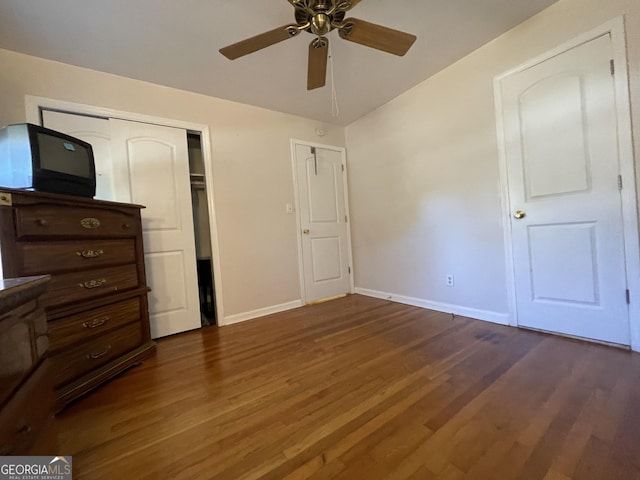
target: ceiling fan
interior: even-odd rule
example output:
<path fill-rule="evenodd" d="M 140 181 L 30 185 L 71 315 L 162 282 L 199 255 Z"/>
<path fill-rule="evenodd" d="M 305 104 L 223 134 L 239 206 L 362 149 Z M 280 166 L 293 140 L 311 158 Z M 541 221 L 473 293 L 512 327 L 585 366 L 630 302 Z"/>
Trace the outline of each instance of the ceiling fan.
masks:
<path fill-rule="evenodd" d="M 316 36 L 309 47 L 307 90 L 311 90 L 325 86 L 329 41 L 326 35 L 333 30 L 338 30 L 339 36 L 343 39 L 403 57 L 417 39 L 414 35 L 354 18 L 345 18 L 347 12 L 357 5 L 362 0 L 288 0 L 295 10 L 295 24 L 286 25 L 239 42 L 220 49 L 220 53 L 229 59 L 233 60 L 296 36 L 304 30 Z"/>

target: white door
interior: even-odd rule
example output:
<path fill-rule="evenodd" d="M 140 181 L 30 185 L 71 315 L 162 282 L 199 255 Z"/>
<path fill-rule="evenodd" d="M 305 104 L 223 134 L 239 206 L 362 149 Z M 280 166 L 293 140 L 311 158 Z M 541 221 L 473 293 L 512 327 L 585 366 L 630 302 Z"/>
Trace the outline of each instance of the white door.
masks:
<path fill-rule="evenodd" d="M 350 257 L 347 224 L 348 219 L 346 210 L 343 155 L 341 151 L 295 144 L 295 158 L 302 251 L 305 298 L 307 303 L 348 293 L 350 292 Z"/>
<path fill-rule="evenodd" d="M 94 152 L 96 173 L 96 199 L 116 201 L 112 166 L 110 128 L 108 119 L 77 115 L 47 110 L 43 110 L 42 114 L 43 126 L 78 138 L 91 144 Z"/>
<path fill-rule="evenodd" d="M 114 176 L 124 188 L 128 177 L 130 197 L 129 201 L 147 206 L 142 211 L 142 221 L 145 251 L 145 264 L 149 286 L 152 290 L 149 296 L 152 338 L 157 338 L 201 327 L 199 305 L 194 234 L 186 130 L 114 119 L 110 119 L 112 150 L 114 161 Z"/>
<path fill-rule="evenodd" d="M 518 325 L 625 345 L 630 344 L 630 329 L 628 312 L 621 196 L 618 183 L 619 168 L 615 94 L 611 67 L 612 49 L 610 35 L 605 35 L 501 80 L 508 180 L 511 212 L 512 241 Z"/>
<path fill-rule="evenodd" d="M 96 163 L 97 181 L 96 198 L 145 205 L 142 214 L 147 281 L 152 290 L 149 296 L 149 305 L 152 337 L 157 338 L 201 327 L 197 279 L 186 130 L 115 119 L 102 119 L 75 114 L 43 111 L 43 126 L 78 137 L 92 144 Z"/>

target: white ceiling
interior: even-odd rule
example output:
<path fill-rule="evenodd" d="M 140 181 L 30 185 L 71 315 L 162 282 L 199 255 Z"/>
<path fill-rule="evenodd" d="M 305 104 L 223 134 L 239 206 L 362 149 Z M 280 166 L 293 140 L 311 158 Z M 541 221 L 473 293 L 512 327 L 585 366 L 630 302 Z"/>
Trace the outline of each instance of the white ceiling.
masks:
<path fill-rule="evenodd" d="M 330 79 L 326 87 L 310 92 L 306 90 L 306 56 L 312 36 L 307 33 L 234 61 L 229 61 L 217 52 L 219 48 L 280 26 L 293 23 L 293 7 L 284 0 L 0 0 L 0 47 L 57 61 L 298 115 L 340 125 L 347 125 L 557 1 L 551 0 L 364 0 L 350 12 L 351 16 L 415 34 L 419 39 L 405 57 L 398 57 L 342 40 L 335 31 L 329 35 L 335 68 L 335 83 L 340 109 L 339 117 L 332 117 Z"/>

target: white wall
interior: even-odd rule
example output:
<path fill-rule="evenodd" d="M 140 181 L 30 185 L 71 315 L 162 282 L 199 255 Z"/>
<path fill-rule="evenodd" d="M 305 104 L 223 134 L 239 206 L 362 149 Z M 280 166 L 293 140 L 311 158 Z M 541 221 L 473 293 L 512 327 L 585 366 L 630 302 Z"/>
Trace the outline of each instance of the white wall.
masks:
<path fill-rule="evenodd" d="M 208 125 L 211 132 L 215 200 L 221 261 L 225 317 L 236 316 L 294 302 L 300 298 L 295 215 L 285 214 L 285 203 L 294 203 L 290 147 L 291 137 L 316 142 L 315 129 L 320 126 L 327 132 L 322 142 L 344 147 L 344 129 L 285 114 L 45 60 L 0 49 L 0 125 L 25 121 L 25 95 L 37 96 L 112 109 Z"/>
<path fill-rule="evenodd" d="M 622 14 L 626 14 L 626 21 L 633 116 L 636 120 L 635 143 L 640 146 L 640 0 L 561 0 L 556 4 L 348 127 L 346 132 L 350 174 L 350 195 L 356 288 L 363 292 L 383 296 L 390 294 L 409 302 L 496 321 L 506 320 L 508 313 L 504 247 L 493 90 L 494 77 Z M 445 287 L 445 274 L 455 275 L 455 288 Z"/>

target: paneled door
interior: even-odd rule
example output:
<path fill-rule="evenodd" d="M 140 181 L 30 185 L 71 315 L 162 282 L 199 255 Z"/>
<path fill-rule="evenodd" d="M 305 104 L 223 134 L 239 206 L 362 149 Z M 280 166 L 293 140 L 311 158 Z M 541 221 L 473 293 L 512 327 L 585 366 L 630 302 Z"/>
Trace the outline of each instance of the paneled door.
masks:
<path fill-rule="evenodd" d="M 194 237 L 186 130 L 123 120 L 100 118 L 44 110 L 43 125 L 79 138 L 92 144 L 96 163 L 97 181 L 96 199 L 138 203 L 146 206 L 142 214 L 147 280 L 152 290 L 149 296 L 149 305 L 152 337 L 157 338 L 201 327 L 199 306 Z"/>
<path fill-rule="evenodd" d="M 149 296 L 149 305 L 152 337 L 156 338 L 201 327 L 199 304 L 194 234 L 186 131 L 181 129 L 114 119 L 110 119 L 110 125 L 114 163 L 115 178 L 129 178 L 130 201 L 147 207 L 141 211 L 145 251 L 145 260 L 148 282 L 152 290 Z"/>
<path fill-rule="evenodd" d="M 343 151 L 312 147 L 302 144 L 295 144 L 295 160 L 302 253 L 305 299 L 307 303 L 349 293 L 351 288 L 350 269 L 350 256 L 347 226 L 348 220 L 345 197 Z"/>
<path fill-rule="evenodd" d="M 501 80 L 506 155 L 511 214 L 511 228 L 518 324 L 526 327 L 625 345 L 631 343 L 625 265 L 624 236 L 619 176 L 618 139 L 611 37 L 606 34 Z"/>

